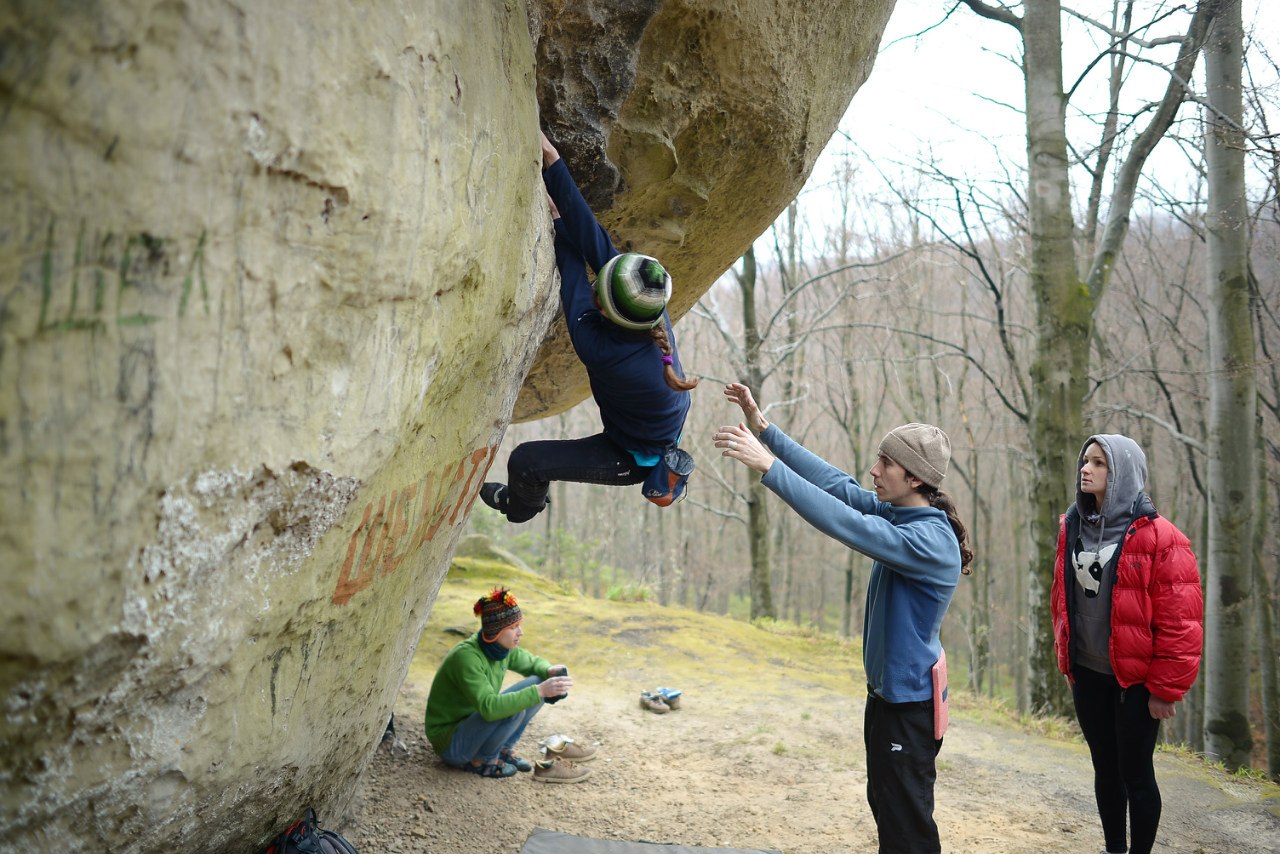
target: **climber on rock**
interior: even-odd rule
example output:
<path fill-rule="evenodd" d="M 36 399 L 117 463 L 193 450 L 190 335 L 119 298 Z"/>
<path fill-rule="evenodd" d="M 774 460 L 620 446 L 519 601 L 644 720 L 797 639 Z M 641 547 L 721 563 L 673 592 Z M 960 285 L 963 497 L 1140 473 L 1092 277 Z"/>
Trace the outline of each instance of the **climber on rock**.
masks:
<path fill-rule="evenodd" d="M 692 457 L 678 446 L 690 404 L 689 392 L 699 381 L 685 378 L 666 306 L 671 294 L 671 277 L 656 259 L 637 253 L 619 253 L 589 208 L 554 145 L 540 132 L 544 182 L 551 204 L 563 312 L 573 347 L 586 369 L 604 429 L 598 434 L 579 439 L 535 441 L 520 444 L 509 454 L 507 483 L 486 482 L 479 493 L 482 500 L 514 523 L 529 521 L 546 507 L 550 480 L 619 485 L 643 484 L 644 497 L 663 507 L 678 499 L 693 465 Z M 594 286 L 588 277 L 588 266 L 597 273 Z"/>

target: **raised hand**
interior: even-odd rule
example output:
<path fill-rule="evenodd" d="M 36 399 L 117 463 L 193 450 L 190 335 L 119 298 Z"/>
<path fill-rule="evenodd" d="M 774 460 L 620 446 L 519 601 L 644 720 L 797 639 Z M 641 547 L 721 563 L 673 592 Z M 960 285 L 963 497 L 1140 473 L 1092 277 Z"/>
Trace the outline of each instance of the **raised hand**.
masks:
<path fill-rule="evenodd" d="M 775 458 L 761 442 L 745 425 L 741 424 L 721 427 L 712 437 L 716 447 L 722 449 L 722 455 L 734 459 L 763 474 L 770 470 Z"/>
<path fill-rule="evenodd" d="M 729 383 L 724 390 L 724 395 L 731 402 L 740 406 L 747 426 L 757 435 L 764 431 L 770 425 L 763 416 L 748 387 L 740 383 Z"/>

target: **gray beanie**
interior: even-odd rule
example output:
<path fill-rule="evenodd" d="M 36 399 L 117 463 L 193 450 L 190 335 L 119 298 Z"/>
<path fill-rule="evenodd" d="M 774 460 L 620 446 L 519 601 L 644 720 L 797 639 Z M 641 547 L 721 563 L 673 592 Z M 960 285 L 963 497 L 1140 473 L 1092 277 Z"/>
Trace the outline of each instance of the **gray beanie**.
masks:
<path fill-rule="evenodd" d="M 910 423 L 895 428 L 885 435 L 879 446 L 879 452 L 893 460 L 927 485 L 938 488 L 947 471 L 951 450 L 950 441 L 946 434 L 935 426 L 919 423 Z"/>

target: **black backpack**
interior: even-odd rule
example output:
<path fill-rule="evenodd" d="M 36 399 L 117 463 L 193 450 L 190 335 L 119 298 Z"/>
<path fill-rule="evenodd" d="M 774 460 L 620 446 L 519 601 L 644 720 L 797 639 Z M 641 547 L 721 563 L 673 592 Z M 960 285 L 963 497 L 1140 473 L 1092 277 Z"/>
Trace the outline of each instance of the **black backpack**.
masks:
<path fill-rule="evenodd" d="M 315 811 L 308 806 L 305 816 L 270 842 L 263 854 L 359 854 L 354 846 L 335 831 L 319 829 Z"/>

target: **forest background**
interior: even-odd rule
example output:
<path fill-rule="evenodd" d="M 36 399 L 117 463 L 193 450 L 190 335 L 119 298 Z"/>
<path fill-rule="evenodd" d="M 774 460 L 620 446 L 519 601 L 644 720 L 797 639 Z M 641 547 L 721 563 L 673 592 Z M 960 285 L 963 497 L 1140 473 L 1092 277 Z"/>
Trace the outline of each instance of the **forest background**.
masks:
<path fill-rule="evenodd" d="M 1164 735 L 1236 768 L 1253 766 L 1280 780 L 1280 714 L 1277 710 L 1275 620 L 1280 569 L 1280 253 L 1280 152 L 1273 130 L 1280 104 L 1280 13 L 1269 0 L 1189 4 L 1087 0 L 1078 10 L 1041 0 L 1005 7 L 973 1 L 899 0 L 874 71 L 798 199 L 676 327 L 684 366 L 701 380 L 682 441 L 699 462 L 686 501 L 660 510 L 629 489 L 554 483 L 549 510 L 525 526 L 512 526 L 478 503 L 469 524 L 529 560 L 542 573 L 592 595 L 673 603 L 750 620 L 784 620 L 858 638 L 870 561 L 809 528 L 743 467 L 721 459 L 709 436 L 739 415 L 720 395 L 725 381 L 751 384 L 769 419 L 834 464 L 863 479 L 883 433 L 908 420 L 936 423 L 950 433 L 954 454 L 945 487 L 956 499 L 976 552 L 973 576 L 963 578 L 943 631 L 954 685 L 1007 701 L 1024 714 L 1067 711 L 1061 677 L 1048 664 L 1047 588 L 1057 515 L 1072 501 L 1075 457 L 1090 433 L 1124 433 L 1145 447 L 1155 505 L 1190 537 L 1200 559 L 1211 616 L 1201 679 Z M 1061 27 L 1057 46 L 1074 276 L 1066 285 L 1089 297 L 1089 315 L 1074 335 L 1044 291 L 1043 212 L 1029 186 L 1040 186 L 1035 96 L 1055 47 L 1031 40 L 1055 19 Z M 1221 356 L 1225 280 L 1215 239 L 1213 135 L 1225 120 L 1243 164 L 1242 196 L 1248 353 L 1232 366 Z M 1214 33 L 1196 30 L 1211 6 L 1221 30 L 1234 14 L 1242 24 L 1238 59 L 1240 117 L 1215 102 L 1224 56 L 1196 62 L 1186 90 L 1168 94 Z M 598 413 L 589 399 L 565 413 L 509 429 L 490 477 L 501 479 L 507 454 L 522 440 L 577 437 L 599 431 Z M 1064 369 L 1077 357 L 1072 416 L 1045 429 L 1050 368 Z M 1045 339 L 1062 334 L 1080 355 L 1057 358 Z M 1244 719 L 1224 749 L 1218 720 Z M 1128 224 L 1108 257 L 1107 243 L 1120 220 Z M 1246 404 L 1233 405 L 1228 391 L 1244 387 Z M 1167 103 L 1167 127 L 1152 135 Z M 1048 450 L 1045 435 L 1065 437 Z"/>

